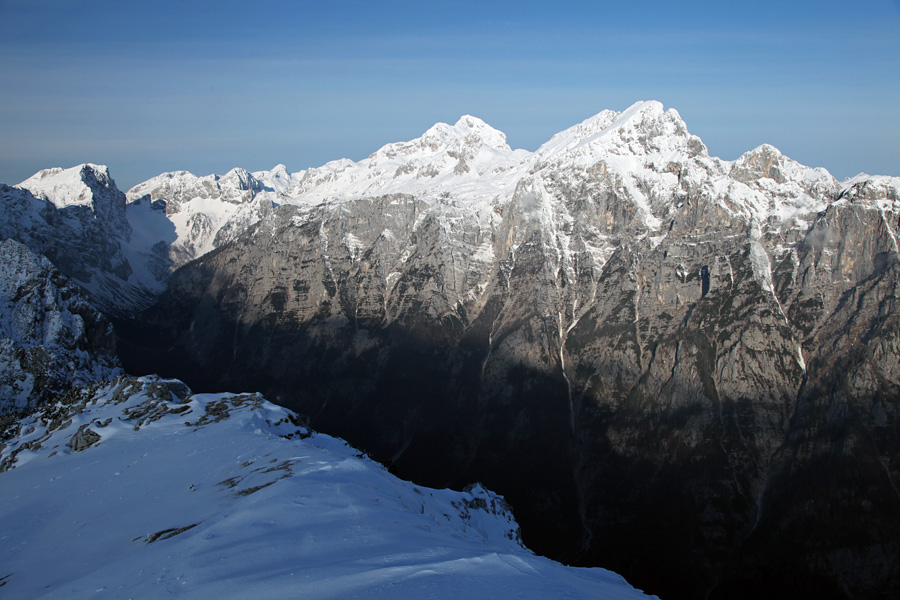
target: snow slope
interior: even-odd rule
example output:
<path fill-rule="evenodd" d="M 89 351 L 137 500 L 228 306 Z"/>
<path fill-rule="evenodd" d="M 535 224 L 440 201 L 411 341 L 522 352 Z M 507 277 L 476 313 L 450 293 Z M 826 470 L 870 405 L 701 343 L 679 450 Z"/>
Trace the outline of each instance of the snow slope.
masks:
<path fill-rule="evenodd" d="M 654 101 L 642 101 L 620 112 L 605 110 L 557 134 L 534 152 L 509 147 L 505 135 L 474 116 L 464 115 L 455 124 L 437 123 L 414 140 L 387 144 L 359 162 L 344 159 L 290 174 L 282 164 L 268 171 L 249 172 L 236 167 L 224 175 L 196 176 L 184 170 L 164 173 L 132 188 L 122 199 L 105 167 L 93 165 L 41 171 L 0 197 L 5 207 L 0 229 L 24 232 L 13 237 L 48 255 L 63 272 L 80 282 L 104 311 L 129 315 L 147 306 L 165 290 L 170 272 L 241 236 L 284 203 L 307 211 L 400 193 L 425 202 L 428 213 L 445 224 L 448 232 L 459 229 L 461 221 L 474 221 L 480 230 L 494 229 L 522 186 L 547 189 L 544 225 L 573 221 L 565 204 L 588 189 L 615 196 L 625 209 L 637 215 L 630 236 L 648 236 L 661 241 L 680 205 L 711 198 L 726 215 L 777 237 L 784 228 L 807 230 L 812 218 L 838 197 L 842 186 L 825 170 L 805 167 L 783 156 L 778 150 L 765 144 L 730 162 L 711 157 L 700 139 L 690 133 L 678 112 Z M 43 247 L 55 236 L 45 230 L 51 216 L 51 227 L 72 229 L 63 236 L 80 246 L 69 255 Z M 590 248 L 599 258 L 608 254 L 606 241 L 597 239 Z M 28 191 L 31 197 L 13 198 L 19 191 Z"/>
<path fill-rule="evenodd" d="M 162 200 L 177 236 L 170 253 L 175 268 L 235 238 L 279 204 L 288 204 L 308 208 L 394 194 L 406 194 L 426 201 L 432 210 L 450 221 L 463 214 L 487 228 L 513 199 L 519 185 L 540 177 L 549 183 L 575 186 L 587 176 L 606 179 L 623 200 L 635 207 L 643 230 L 659 234 L 671 219 L 677 203 L 690 194 L 716 198 L 728 213 L 777 225 L 796 216 L 814 214 L 824 207 L 823 197 L 834 198 L 840 189 L 837 183 L 825 169 L 812 169 L 795 163 L 770 146 L 762 146 L 731 162 L 711 157 L 701 140 L 690 132 L 678 113 L 654 101 L 641 101 L 620 112 L 605 110 L 554 136 L 534 152 L 510 149 L 505 135 L 474 116 L 464 115 L 453 125 L 437 123 L 416 139 L 388 144 L 359 162 L 344 159 L 290 174 L 283 165 L 250 174 L 238 168 L 223 176 L 198 177 L 185 171 L 165 173 L 130 189 L 127 195 L 130 203 Z"/>
<path fill-rule="evenodd" d="M 616 575 L 601 569 L 571 569 L 532 554 L 518 543 L 517 527 L 501 498 L 477 486 L 466 492 L 427 489 L 403 482 L 340 440 L 306 431 L 289 411 L 270 404 L 256 394 L 192 394 L 180 381 L 132 377 L 73 394 L 8 428 L 0 454 L 0 583 L 6 598 L 212 598 L 527 598 L 598 597 L 616 599 L 645 597 Z"/>

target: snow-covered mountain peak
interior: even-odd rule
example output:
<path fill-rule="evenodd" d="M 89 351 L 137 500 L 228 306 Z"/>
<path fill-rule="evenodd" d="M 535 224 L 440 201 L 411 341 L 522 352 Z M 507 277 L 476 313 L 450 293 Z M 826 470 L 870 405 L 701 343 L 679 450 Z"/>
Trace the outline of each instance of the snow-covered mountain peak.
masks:
<path fill-rule="evenodd" d="M 469 115 L 463 115 L 456 123 L 453 128 L 458 131 L 465 132 L 467 139 L 477 140 L 486 145 L 497 150 L 506 151 L 511 150 L 504 133 L 492 127 L 479 118 Z"/>
<path fill-rule="evenodd" d="M 283 196 L 290 195 L 298 183 L 284 164 L 278 164 L 270 170 L 253 172 L 252 177 L 256 179 L 264 188 L 273 192 L 279 197 Z"/>
<path fill-rule="evenodd" d="M 824 209 L 828 200 L 836 199 L 840 191 L 840 184 L 826 169 L 807 167 L 787 157 L 771 144 L 763 144 L 744 154 L 732 163 L 728 171 L 729 191 L 732 200 L 767 207 L 762 212 L 756 211 L 758 218 L 776 217 L 779 222 L 804 214 L 812 214 Z M 747 194 L 738 188 L 741 183 L 749 187 L 755 199 L 749 201 Z"/>
<path fill-rule="evenodd" d="M 480 152 L 483 147 L 502 153 L 508 153 L 512 151 L 507 143 L 505 134 L 495 129 L 479 118 L 464 114 L 453 126 L 442 122 L 437 123 L 431 127 L 420 137 L 413 140 L 388 144 L 372 155 L 369 159 L 423 156 L 431 156 L 435 154 L 450 153 L 454 158 L 458 155 L 467 155 L 470 159 Z"/>
<path fill-rule="evenodd" d="M 214 199 L 233 204 L 242 204 L 253 199 L 254 195 L 265 187 L 254 175 L 242 168 L 234 168 L 221 176 L 213 174 L 199 177 L 188 171 L 174 171 L 161 174 L 130 189 L 126 194 L 130 203 L 149 195 L 151 200 L 163 199 L 167 201 L 167 212 L 177 212 L 181 204 L 197 199 L 205 200 Z"/>
<path fill-rule="evenodd" d="M 240 168 L 233 168 L 218 180 L 221 186 L 231 186 L 240 191 L 258 191 L 262 187 L 259 181 L 250 173 L 246 169 Z M 250 198 L 240 198 L 244 201 Z"/>
<path fill-rule="evenodd" d="M 53 167 L 39 171 L 21 183 L 19 187 L 39 187 L 42 181 L 45 187 L 54 187 L 66 183 L 71 183 L 75 181 L 83 181 L 92 177 L 99 180 L 108 183 L 110 179 L 109 168 L 105 165 L 100 165 L 89 163 L 83 163 L 69 168 Z"/>
<path fill-rule="evenodd" d="M 811 185 L 817 185 L 817 193 L 827 191 L 832 192 L 837 188 L 838 184 L 834 177 L 825 169 L 821 167 L 808 167 L 786 156 L 777 148 L 769 144 L 763 144 L 745 153 L 732 163 L 730 174 L 733 178 L 746 183 L 765 178 L 780 184 L 792 181 L 799 183 L 807 187 Z"/>
<path fill-rule="evenodd" d="M 638 217 L 634 224 L 655 232 L 668 222 L 675 205 L 674 199 L 683 194 L 682 179 L 704 181 L 712 174 L 719 176 L 721 170 L 716 160 L 710 158 L 706 148 L 698 137 L 690 134 L 679 114 L 673 109 L 666 110 L 661 103 L 654 101 L 638 102 L 621 112 L 605 110 L 554 136 L 536 151 L 530 163 L 530 172 L 543 174 L 561 185 L 570 187 L 585 178 L 598 182 L 634 206 Z"/>
<path fill-rule="evenodd" d="M 731 176 L 740 181 L 745 182 L 764 178 L 768 178 L 782 184 L 788 179 L 784 169 L 786 158 L 777 148 L 769 144 L 761 144 L 761 145 L 741 155 L 733 164 L 731 171 Z"/>
<path fill-rule="evenodd" d="M 289 178 L 290 174 L 285 164 L 280 163 L 268 171 L 257 172 L 261 175 L 264 173 L 271 177 L 276 178 Z M 260 179 L 257 173 L 253 173 L 254 177 Z"/>
<path fill-rule="evenodd" d="M 235 168 L 222 175 L 210 175 L 199 177 L 187 171 L 165 172 L 128 190 L 129 217 L 135 230 L 152 235 L 160 231 L 167 239 L 168 255 L 174 268 L 213 249 L 217 244 L 229 240 L 257 221 L 279 201 L 283 192 L 291 188 L 291 180 L 283 166 L 285 180 L 282 184 L 271 185 L 242 168 Z M 282 173 L 260 172 L 259 176 L 277 179 Z M 165 206 L 164 215 L 153 207 L 161 200 Z"/>
<path fill-rule="evenodd" d="M 675 109 L 665 110 L 663 105 L 656 101 L 643 101 L 634 104 L 622 112 L 606 110 L 554 136 L 535 152 L 535 168 L 565 164 L 581 167 L 588 167 L 600 161 L 616 157 L 635 160 L 618 161 L 622 169 L 632 170 L 640 165 L 652 165 L 658 169 L 665 169 L 669 163 L 708 155 L 707 149 L 699 138 L 689 133 L 685 124 Z"/>
<path fill-rule="evenodd" d="M 844 181 L 840 186 L 840 199 L 854 202 L 862 200 L 876 203 L 881 209 L 900 210 L 900 177 L 882 176 L 873 176 L 863 173 Z"/>
<path fill-rule="evenodd" d="M 429 128 L 423 135 L 410 141 L 389 143 L 358 163 L 347 160 L 333 161 L 323 166 L 295 173 L 290 176 L 290 187 L 281 187 L 291 196 L 283 202 L 308 206 L 330 201 L 403 193 L 426 198 L 463 198 L 466 203 L 484 206 L 496 197 L 510 195 L 515 186 L 516 173 L 523 172 L 531 153 L 524 150 L 512 150 L 506 142 L 506 135 L 475 117 L 466 114 L 453 125 L 438 123 Z M 276 190 L 275 178 L 270 174 L 260 174 L 262 180 Z"/>
<path fill-rule="evenodd" d="M 119 191 L 110 175 L 108 167 L 87 163 L 65 169 L 59 167 L 42 170 L 15 186 L 27 190 L 36 197 L 50 202 L 59 209 L 71 206 L 86 206 L 98 209 L 97 202 L 110 202 L 122 201 Z"/>

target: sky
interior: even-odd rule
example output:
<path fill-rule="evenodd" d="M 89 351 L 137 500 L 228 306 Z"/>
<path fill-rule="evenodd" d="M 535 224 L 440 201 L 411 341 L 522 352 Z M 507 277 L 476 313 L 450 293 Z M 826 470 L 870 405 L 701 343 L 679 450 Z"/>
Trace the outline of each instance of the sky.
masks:
<path fill-rule="evenodd" d="M 606 109 L 623 110 L 636 101 L 654 99 L 679 112 L 691 132 L 701 137 L 712 155 L 731 160 L 765 142 L 805 165 L 825 167 L 840 180 L 860 172 L 900 176 L 900 0 L 763 0 L 739 3 L 719 1 L 565 2 L 380 1 L 210 1 L 0 0 L 0 182 L 15 184 L 44 168 L 89 162 L 107 165 L 121 190 L 172 169 L 222 174 L 234 167 L 263 171 L 283 162 L 292 173 L 342 157 L 360 161 L 386 143 L 416 138 L 437 121 L 453 123 L 463 114 L 476 115 L 506 134 L 511 147 L 533 150 L 556 133 Z"/>

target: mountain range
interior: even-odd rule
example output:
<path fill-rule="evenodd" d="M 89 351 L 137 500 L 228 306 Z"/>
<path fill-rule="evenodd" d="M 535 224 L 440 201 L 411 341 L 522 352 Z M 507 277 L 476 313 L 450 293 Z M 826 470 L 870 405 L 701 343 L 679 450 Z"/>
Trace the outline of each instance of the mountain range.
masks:
<path fill-rule="evenodd" d="M 891 597 L 900 591 L 900 449 L 897 432 L 900 397 L 900 247 L 900 178 L 862 175 L 839 183 L 825 169 L 805 167 L 765 144 L 731 162 L 713 157 L 672 108 L 641 101 L 622 112 L 604 111 L 553 137 L 534 152 L 510 149 L 504 134 L 472 116 L 433 127 L 415 140 L 386 145 L 361 162 L 342 160 L 296 173 L 234 169 L 222 177 L 168 172 L 121 193 L 103 166 L 44 170 L 15 187 L 0 187 L 1 233 L 46 256 L 115 323 L 119 358 L 126 371 L 178 377 L 198 391 L 253 390 L 308 417 L 313 428 L 343 437 L 417 484 L 460 489 L 478 480 L 510 501 L 528 547 L 568 563 L 609 567 L 642 589 L 670 598 L 816 595 L 840 598 Z"/>

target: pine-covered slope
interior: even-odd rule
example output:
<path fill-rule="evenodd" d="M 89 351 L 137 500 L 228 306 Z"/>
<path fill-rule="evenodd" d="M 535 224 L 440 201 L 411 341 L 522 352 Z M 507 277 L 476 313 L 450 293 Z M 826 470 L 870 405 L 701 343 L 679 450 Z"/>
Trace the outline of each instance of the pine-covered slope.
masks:
<path fill-rule="evenodd" d="M 213 597 L 296 598 L 555 598 L 560 597 L 645 598 L 620 577 L 605 570 L 568 568 L 532 554 L 519 544 L 517 526 L 502 499 L 478 485 L 465 492 L 429 489 L 403 482 L 341 440 L 309 431 L 288 411 L 267 402 L 257 394 L 194 394 L 180 381 L 127 377 L 72 393 L 11 425 L 4 433 L 0 450 L 0 587 L 7 598 L 208 598 Z"/>

